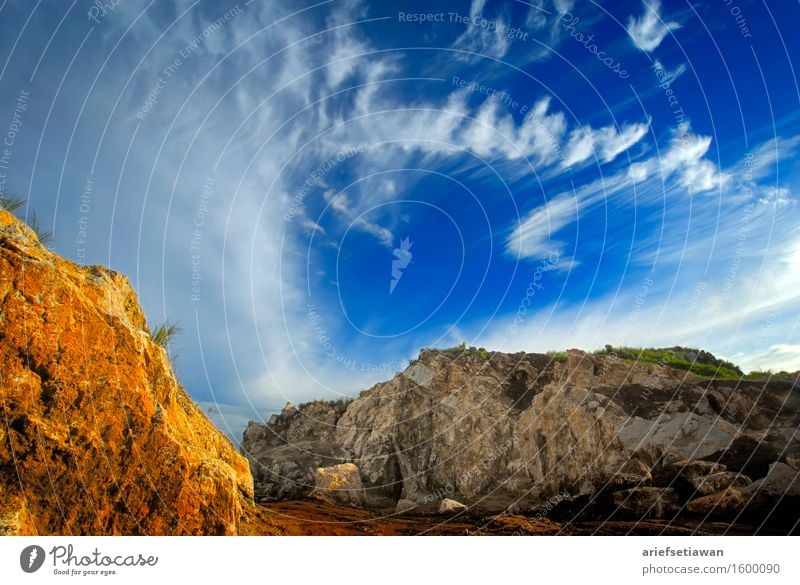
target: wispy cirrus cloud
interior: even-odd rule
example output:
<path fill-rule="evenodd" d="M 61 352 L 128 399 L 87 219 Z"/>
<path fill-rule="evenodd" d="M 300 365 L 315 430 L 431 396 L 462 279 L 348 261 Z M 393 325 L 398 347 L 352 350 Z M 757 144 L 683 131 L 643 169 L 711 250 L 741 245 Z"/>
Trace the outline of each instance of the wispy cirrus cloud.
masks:
<path fill-rule="evenodd" d="M 664 21 L 661 14 L 661 0 L 642 0 L 643 14 L 639 17 L 629 16 L 627 31 L 634 45 L 641 50 L 648 53 L 654 51 L 662 42 L 667 35 L 681 27 L 679 23 L 672 21 Z"/>

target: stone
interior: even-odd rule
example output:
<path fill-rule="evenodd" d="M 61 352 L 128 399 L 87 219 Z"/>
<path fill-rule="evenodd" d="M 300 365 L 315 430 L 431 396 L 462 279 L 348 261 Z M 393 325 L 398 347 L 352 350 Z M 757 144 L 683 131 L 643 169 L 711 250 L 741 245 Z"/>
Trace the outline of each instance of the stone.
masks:
<path fill-rule="evenodd" d="M 0 397 L 0 446 L 0 534 L 45 535 L 224 535 L 251 531 L 245 524 L 258 514 L 253 501 L 253 480 L 246 460 L 192 401 L 177 380 L 166 351 L 151 339 L 144 314 L 127 277 L 100 266 L 79 266 L 42 247 L 33 231 L 11 214 L 0 209 Z M 269 532 L 268 526 L 254 529 Z"/>
<path fill-rule="evenodd" d="M 696 487 L 705 477 L 714 474 L 725 471 L 725 466 L 718 463 L 700 460 L 681 460 L 672 465 L 673 470 L 676 475 Z"/>
<path fill-rule="evenodd" d="M 611 480 L 615 486 L 619 487 L 624 486 L 645 486 L 650 484 L 652 480 L 651 470 L 647 465 L 637 458 L 632 458 L 625 461 L 623 465 L 616 471 Z"/>
<path fill-rule="evenodd" d="M 619 511 L 637 519 L 652 518 L 670 518 L 676 514 L 679 509 L 677 494 L 673 488 L 645 487 L 637 487 L 617 492 L 613 494 L 614 503 Z"/>
<path fill-rule="evenodd" d="M 417 508 L 418 504 L 412 500 L 406 499 L 400 499 L 397 503 L 395 513 L 398 514 L 403 514 L 411 512 Z"/>
<path fill-rule="evenodd" d="M 296 416 L 246 432 L 242 447 L 252 465 L 257 485 L 270 483 L 272 496 L 282 499 L 307 496 L 313 487 L 315 470 L 345 461 L 357 461 L 364 489 L 393 503 L 406 498 L 421 505 L 438 502 L 442 498 L 474 502 L 473 511 L 496 513 L 510 508 L 533 511 L 555 498 L 580 498 L 608 502 L 613 498 L 593 497 L 631 487 L 675 487 L 682 496 L 707 476 L 726 471 L 756 477 L 783 452 L 786 458 L 800 451 L 795 429 L 800 427 L 800 414 L 792 385 L 781 381 L 711 380 L 659 365 L 627 362 L 612 356 L 569 350 L 565 359 L 541 354 L 489 352 L 478 360 L 478 353 L 424 349 L 405 371 L 368 389 L 346 405 L 320 401 L 299 406 Z M 278 477 L 269 471 L 273 462 L 297 461 L 301 478 Z M 744 479 L 719 475 L 702 489 L 720 491 L 728 480 L 735 488 Z M 758 465 L 750 466 L 755 453 Z"/>
<path fill-rule="evenodd" d="M 741 513 L 749 499 L 740 491 L 732 487 L 728 487 L 721 491 L 692 500 L 687 505 L 688 512 L 717 519 L 722 518 L 734 518 Z"/>
<path fill-rule="evenodd" d="M 777 498 L 788 497 L 800 497 L 800 471 L 780 462 L 775 462 L 770 467 L 766 476 L 741 489 L 742 493 L 756 493 L 761 495 L 765 495 Z"/>
<path fill-rule="evenodd" d="M 710 495 L 719 492 L 721 492 L 727 488 L 735 488 L 740 489 L 745 487 L 750 484 L 752 480 L 743 474 L 727 471 L 721 471 L 710 475 L 697 477 L 692 483 L 698 492 L 703 495 Z"/>
<path fill-rule="evenodd" d="M 354 463 L 345 463 L 325 468 L 318 468 L 315 473 L 315 485 L 311 496 L 329 504 L 359 507 L 363 504 L 365 495 L 358 468 Z"/>
<path fill-rule="evenodd" d="M 433 376 L 426 366 L 420 363 L 416 363 L 409 366 L 404 373 L 407 378 L 417 384 L 423 387 L 427 387 L 433 380 Z"/>
<path fill-rule="evenodd" d="M 339 464 L 345 459 L 343 451 L 334 441 L 334 433 L 338 419 L 344 411 L 344 405 L 322 401 L 315 401 L 274 415 L 268 424 L 264 425 L 251 421 L 245 431 L 241 445 L 241 451 L 248 459 L 255 481 L 256 488 L 273 499 L 282 500 L 308 497 L 314 487 L 316 469 Z"/>
<path fill-rule="evenodd" d="M 455 500 L 444 498 L 439 504 L 438 508 L 438 512 L 442 514 L 456 514 L 464 512 L 468 510 L 468 506 L 465 505 Z"/>

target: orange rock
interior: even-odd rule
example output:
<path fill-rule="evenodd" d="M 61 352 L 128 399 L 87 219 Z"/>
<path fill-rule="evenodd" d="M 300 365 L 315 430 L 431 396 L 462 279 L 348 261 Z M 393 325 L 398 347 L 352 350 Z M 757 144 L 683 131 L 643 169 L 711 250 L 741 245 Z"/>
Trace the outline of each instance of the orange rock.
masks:
<path fill-rule="evenodd" d="M 99 266 L 81 267 L 41 247 L 33 231 L 9 213 L 0 209 L 0 450 L 0 534 L 238 534 L 244 520 L 247 533 L 276 531 L 252 505 L 253 484 L 247 461 L 198 409 L 175 378 L 166 351 L 151 341 L 134 291 L 124 276 Z"/>

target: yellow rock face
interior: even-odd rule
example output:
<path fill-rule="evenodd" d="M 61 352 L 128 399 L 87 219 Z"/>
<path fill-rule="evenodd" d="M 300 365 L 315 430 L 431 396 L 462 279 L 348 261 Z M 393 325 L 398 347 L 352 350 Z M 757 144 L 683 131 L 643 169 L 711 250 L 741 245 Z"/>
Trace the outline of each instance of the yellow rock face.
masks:
<path fill-rule="evenodd" d="M 252 480 L 247 462 L 195 405 L 175 378 L 165 350 L 149 340 L 144 316 L 126 277 L 99 266 L 81 267 L 60 257 L 41 246 L 32 231 L 8 212 L 0 210 L 0 449 L 0 534 L 239 534 L 243 517 L 259 516 L 252 506 Z M 248 526 L 246 532 L 270 532 Z"/>

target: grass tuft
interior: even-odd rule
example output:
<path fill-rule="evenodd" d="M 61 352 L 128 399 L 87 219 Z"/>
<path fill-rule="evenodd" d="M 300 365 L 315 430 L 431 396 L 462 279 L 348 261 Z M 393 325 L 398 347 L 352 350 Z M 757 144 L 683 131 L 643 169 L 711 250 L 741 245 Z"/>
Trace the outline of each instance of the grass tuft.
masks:
<path fill-rule="evenodd" d="M 162 347 L 166 348 L 182 330 L 177 324 L 166 320 L 164 323 L 148 331 L 153 342 Z"/>
<path fill-rule="evenodd" d="M 13 213 L 19 209 L 25 204 L 25 200 L 19 197 L 10 194 L 4 191 L 0 191 L 0 207 L 4 209 L 9 212 Z"/>
<path fill-rule="evenodd" d="M 44 228 L 40 223 L 34 211 L 28 216 L 27 221 L 28 226 L 34 231 L 40 244 L 46 246 L 53 241 L 54 237 L 52 232 Z"/>

